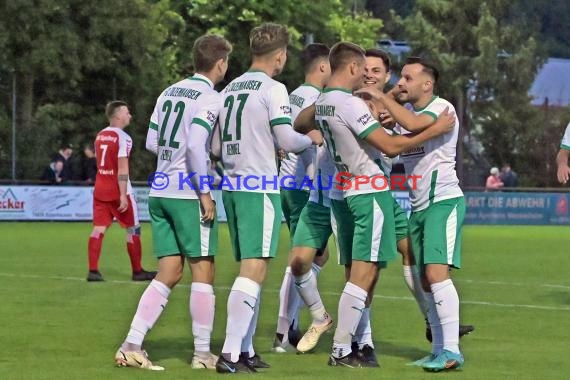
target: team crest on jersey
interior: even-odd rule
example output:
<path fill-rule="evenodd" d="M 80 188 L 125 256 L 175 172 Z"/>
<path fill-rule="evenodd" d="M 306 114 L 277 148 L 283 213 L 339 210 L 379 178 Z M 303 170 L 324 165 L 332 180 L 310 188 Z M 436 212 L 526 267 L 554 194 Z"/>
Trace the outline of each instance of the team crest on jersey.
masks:
<path fill-rule="evenodd" d="M 368 123 L 372 118 L 371 114 L 369 113 L 367 113 L 361 116 L 356 121 L 364 126 L 368 124 Z"/>
<path fill-rule="evenodd" d="M 211 111 L 207 111 L 207 120 L 212 124 L 214 124 L 216 122 L 217 116 L 213 113 Z"/>
<path fill-rule="evenodd" d="M 287 114 L 291 114 L 291 107 L 289 106 L 281 106 L 280 108 L 283 113 L 284 114 L 289 115 Z"/>

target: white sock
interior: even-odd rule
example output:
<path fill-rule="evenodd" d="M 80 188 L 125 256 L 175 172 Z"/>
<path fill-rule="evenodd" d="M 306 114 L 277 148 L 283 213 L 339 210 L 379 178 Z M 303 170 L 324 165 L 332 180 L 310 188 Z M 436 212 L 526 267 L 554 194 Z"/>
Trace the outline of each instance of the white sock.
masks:
<path fill-rule="evenodd" d="M 362 315 L 359 322 L 356 330 L 352 340 L 353 341 L 358 343 L 359 349 L 363 349 L 364 345 L 368 345 L 374 349 L 374 346 L 372 340 L 372 334 L 370 318 L 370 307 L 365 307 L 362 311 Z"/>
<path fill-rule="evenodd" d="M 319 292 L 317 286 L 317 280 L 312 270 L 309 270 L 307 273 L 300 276 L 295 276 L 295 282 L 299 295 L 308 307 L 313 318 L 313 323 L 318 325 L 324 323 L 325 321 L 326 310 L 324 306 Z"/>
<path fill-rule="evenodd" d="M 251 320 L 250 325 L 246 334 L 242 341 L 241 352 L 246 352 L 250 355 L 247 357 L 252 357 L 255 355 L 255 351 L 253 347 L 253 336 L 255 335 L 257 323 L 258 322 L 260 306 L 261 299 L 260 298 L 260 294 L 259 292 L 257 301 L 254 310 L 254 314 Z"/>
<path fill-rule="evenodd" d="M 298 292 L 294 282 L 290 267 L 286 267 L 284 276 L 279 295 L 280 304 L 279 305 L 279 312 L 276 333 L 283 335 L 283 341 L 288 340 L 288 331 L 290 327 L 298 317 L 299 306 L 303 306 L 303 302 Z"/>
<path fill-rule="evenodd" d="M 404 279 L 410 291 L 416 300 L 418 306 L 425 319 L 427 316 L 427 307 L 428 309 L 427 301 L 425 297 L 425 293 L 423 290 L 420 277 L 418 271 L 417 266 L 408 266 L 404 265 L 403 268 Z"/>
<path fill-rule="evenodd" d="M 425 293 L 428 304 L 428 322 L 429 322 L 432 335 L 432 354 L 437 355 L 442 352 L 443 348 L 443 334 L 441 325 L 435 304 L 434 297 L 432 293 Z"/>
<path fill-rule="evenodd" d="M 332 355 L 337 358 L 345 356 L 351 352 L 351 342 L 363 313 L 367 296 L 367 291 L 349 282 L 347 282 L 340 298 L 338 309 L 338 321 L 333 340 L 333 350 Z"/>
<path fill-rule="evenodd" d="M 228 318 L 227 316 L 226 336 L 222 350 L 222 353 L 230 357 L 225 357 L 233 362 L 238 361 L 243 339 L 246 335 L 250 326 L 251 320 L 255 313 L 255 308 L 260 289 L 259 284 L 245 277 L 237 277 L 233 285 L 228 299 L 227 308 Z"/>
<path fill-rule="evenodd" d="M 214 320 L 215 312 L 215 297 L 212 285 L 204 283 L 192 282 L 189 302 L 189 308 L 192 321 L 192 330 L 194 338 L 194 342 L 195 352 L 210 353 L 210 343 Z"/>
<path fill-rule="evenodd" d="M 168 298 L 171 290 L 163 283 L 153 279 L 142 295 L 139 302 L 137 310 L 132 320 L 130 329 L 123 345 L 129 344 L 140 350 L 143 341 L 147 333 L 154 325 L 160 316 L 168 301 Z"/>
<path fill-rule="evenodd" d="M 322 269 L 322 267 L 321 267 L 315 263 L 312 263 L 311 268 L 311 269 L 317 277 Z"/>
<path fill-rule="evenodd" d="M 436 306 L 437 312 L 441 325 L 443 336 L 443 349 L 459 354 L 459 298 L 455 287 L 451 279 L 447 279 L 447 280 L 437 283 L 431 285 L 432 292 Z"/>

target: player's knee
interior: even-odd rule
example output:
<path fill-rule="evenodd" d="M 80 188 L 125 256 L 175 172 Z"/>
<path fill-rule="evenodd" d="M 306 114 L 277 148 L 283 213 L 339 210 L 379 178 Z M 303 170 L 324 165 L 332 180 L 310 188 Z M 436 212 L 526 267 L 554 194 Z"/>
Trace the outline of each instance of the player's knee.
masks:
<path fill-rule="evenodd" d="M 312 265 L 312 262 L 308 262 L 301 256 L 294 256 L 291 261 L 291 273 L 295 276 L 300 276 L 307 273 L 311 269 Z"/>
<path fill-rule="evenodd" d="M 92 231 L 90 236 L 95 238 L 97 239 L 101 237 L 106 231 L 107 227 L 103 226 L 95 226 Z"/>
<path fill-rule="evenodd" d="M 429 285 L 437 283 L 444 281 L 449 278 L 449 267 L 444 264 L 427 264 L 425 270 L 425 279 Z"/>

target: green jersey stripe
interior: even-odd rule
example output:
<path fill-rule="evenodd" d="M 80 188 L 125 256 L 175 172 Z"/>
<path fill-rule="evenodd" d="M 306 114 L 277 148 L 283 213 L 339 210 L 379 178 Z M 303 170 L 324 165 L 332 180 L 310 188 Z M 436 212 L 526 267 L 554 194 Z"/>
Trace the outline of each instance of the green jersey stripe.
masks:
<path fill-rule="evenodd" d="M 291 118 L 289 117 L 279 117 L 281 118 L 277 118 L 270 121 L 270 126 L 273 127 L 277 125 L 284 124 L 292 124 L 291 122 Z"/>
<path fill-rule="evenodd" d="M 438 170 L 434 170 L 432 173 L 430 185 L 429 198 L 430 205 L 431 203 L 432 205 L 435 194 L 437 179 L 438 174 Z"/>
<path fill-rule="evenodd" d="M 378 129 L 380 126 L 378 122 L 376 122 L 359 134 L 358 137 L 361 139 L 365 139 L 370 133 L 376 129 Z"/>
<path fill-rule="evenodd" d="M 437 120 L 437 118 L 438 116 L 434 113 L 430 111 L 423 111 L 420 113 L 425 114 L 430 116 L 435 120 L 433 121 Z"/>
<path fill-rule="evenodd" d="M 149 124 L 149 128 L 154 130 L 157 131 L 158 131 L 158 125 L 156 123 L 150 122 Z"/>
<path fill-rule="evenodd" d="M 209 133 L 211 133 L 212 130 L 210 125 L 205 121 L 199 118 L 193 118 L 191 123 L 193 124 L 197 124 L 205 128 L 208 132 Z"/>

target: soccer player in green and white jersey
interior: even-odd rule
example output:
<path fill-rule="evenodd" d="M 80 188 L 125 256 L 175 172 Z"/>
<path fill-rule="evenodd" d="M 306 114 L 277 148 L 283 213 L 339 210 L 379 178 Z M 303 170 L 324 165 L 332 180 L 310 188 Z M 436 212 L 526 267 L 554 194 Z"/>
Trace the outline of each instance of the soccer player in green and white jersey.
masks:
<path fill-rule="evenodd" d="M 459 127 L 459 123 L 456 119 L 454 130 L 425 142 L 418 147 L 407 151 L 401 155 L 408 175 L 419 176 L 414 186 L 409 186 L 412 209 L 410 220 L 410 234 L 413 251 L 420 269 L 424 288 L 428 296 L 428 318 L 433 336 L 432 347 L 432 354 L 414 362 L 426 370 L 437 371 L 460 368 L 465 362 L 459 348 L 459 297 L 449 274 L 449 267 L 460 268 L 460 253 L 462 225 L 465 213 L 465 202 L 455 170 L 456 158 L 456 149 Z M 398 124 L 397 131 L 406 136 L 411 136 L 429 125 L 445 110 L 455 108 L 446 100 L 434 95 L 434 88 L 439 78 L 439 72 L 434 65 L 422 58 L 410 57 L 402 69 L 401 78 L 397 85 L 397 97 L 400 102 L 410 104 L 412 112 L 401 106 L 390 97 L 380 92 L 374 93 L 373 97 L 387 109 Z"/>
<path fill-rule="evenodd" d="M 188 181 L 207 175 L 207 163 L 206 144 L 221 108 L 221 96 L 213 87 L 224 78 L 228 65 L 228 57 L 232 49 L 231 44 L 221 36 L 205 35 L 195 41 L 192 53 L 196 74 L 170 86 L 158 97 L 151 119 L 145 147 L 157 155 L 157 171 L 162 173 L 161 182 L 154 182 L 149 195 L 149 207 L 155 254 L 159 260 L 158 273 L 142 295 L 127 337 L 115 356 L 116 364 L 160 371 L 165 368 L 152 364 L 141 347 L 146 334 L 155 324 L 167 304 L 171 290 L 182 278 L 185 259 L 187 259 L 193 278 L 189 302 L 195 349 L 191 367 L 214 369 L 218 357 L 210 353 L 210 339 L 214 320 L 215 300 L 213 287 L 214 273 L 214 258 L 217 248 L 217 221 L 215 215 L 215 206 L 208 189 L 201 189 L 199 182 Z"/>
<path fill-rule="evenodd" d="M 307 203 L 309 196 L 308 190 L 312 187 L 308 179 L 314 179 L 316 165 L 315 161 L 316 149 L 326 149 L 323 147 L 312 147 L 299 154 L 289 153 L 287 158 L 281 162 L 280 177 L 289 188 L 281 187 L 281 203 L 285 217 L 289 224 L 291 241 L 293 240 L 301 212 Z M 330 75 L 330 65 L 328 59 L 329 49 L 325 44 L 313 43 L 305 47 L 301 55 L 301 60 L 305 76 L 305 82 L 292 92 L 289 97 L 292 111 L 291 115 L 292 123 L 303 109 L 313 104 L 320 94 Z M 294 349 L 300 337 L 291 337 L 291 343 L 289 343 L 289 330 L 297 331 L 298 315 L 303 302 L 298 293 L 291 271 L 291 267 L 288 265 L 285 272 L 279 295 L 279 312 L 273 352 L 281 353 Z M 317 274 L 328 259 L 328 251 L 319 245 L 317 255 L 311 258 L 312 270 Z M 300 189 L 301 184 L 307 184 Z M 292 180 L 286 182 L 287 177 Z"/>
<path fill-rule="evenodd" d="M 285 85 L 271 78 L 281 73 L 286 62 L 289 34 L 285 26 L 269 23 L 255 28 L 250 32 L 250 48 L 252 55 L 252 63 L 249 70 L 228 84 L 223 91 L 223 108 L 220 113 L 221 147 L 219 152 L 217 142 L 212 142 L 213 155 L 220 155 L 227 174 L 227 181 L 222 181 L 219 186 L 223 189 L 223 201 L 227 216 L 231 242 L 236 260 L 240 262 L 240 272 L 233 285 L 228 300 L 228 314 L 225 341 L 216 368 L 220 373 L 254 372 L 256 367 L 268 367 L 255 353 L 252 343 L 259 313 L 259 299 L 261 286 L 266 276 L 269 259 L 276 255 L 281 224 L 281 210 L 274 143 L 274 136 L 278 145 L 286 151 L 298 152 L 322 143 L 322 137 L 318 131 L 306 136 L 296 133 L 291 126 L 291 111 L 288 94 Z"/>
<path fill-rule="evenodd" d="M 323 94 L 316 102 L 316 119 L 326 140 L 326 146 L 339 171 L 345 173 L 344 195 L 354 222 L 354 235 L 350 259 L 352 262 L 349 279 L 340 298 L 338 312 L 338 322 L 333 341 L 333 349 L 328 365 L 338 366 L 357 367 L 362 366 L 358 358 L 352 354 L 351 341 L 365 307 L 368 294 L 373 287 L 379 262 L 394 259 L 396 252 L 396 243 L 394 227 L 393 199 L 387 185 L 381 190 L 373 184 L 376 178 L 386 176 L 379 164 L 379 150 L 393 156 L 449 130 L 454 120 L 445 116 L 441 118 L 430 128 L 413 137 L 390 136 L 381 128 L 364 101 L 352 95 L 352 91 L 361 87 L 364 77 L 365 58 L 363 49 L 356 45 L 345 42 L 341 42 L 332 47 L 329 58 L 331 65 L 332 75 Z"/>

